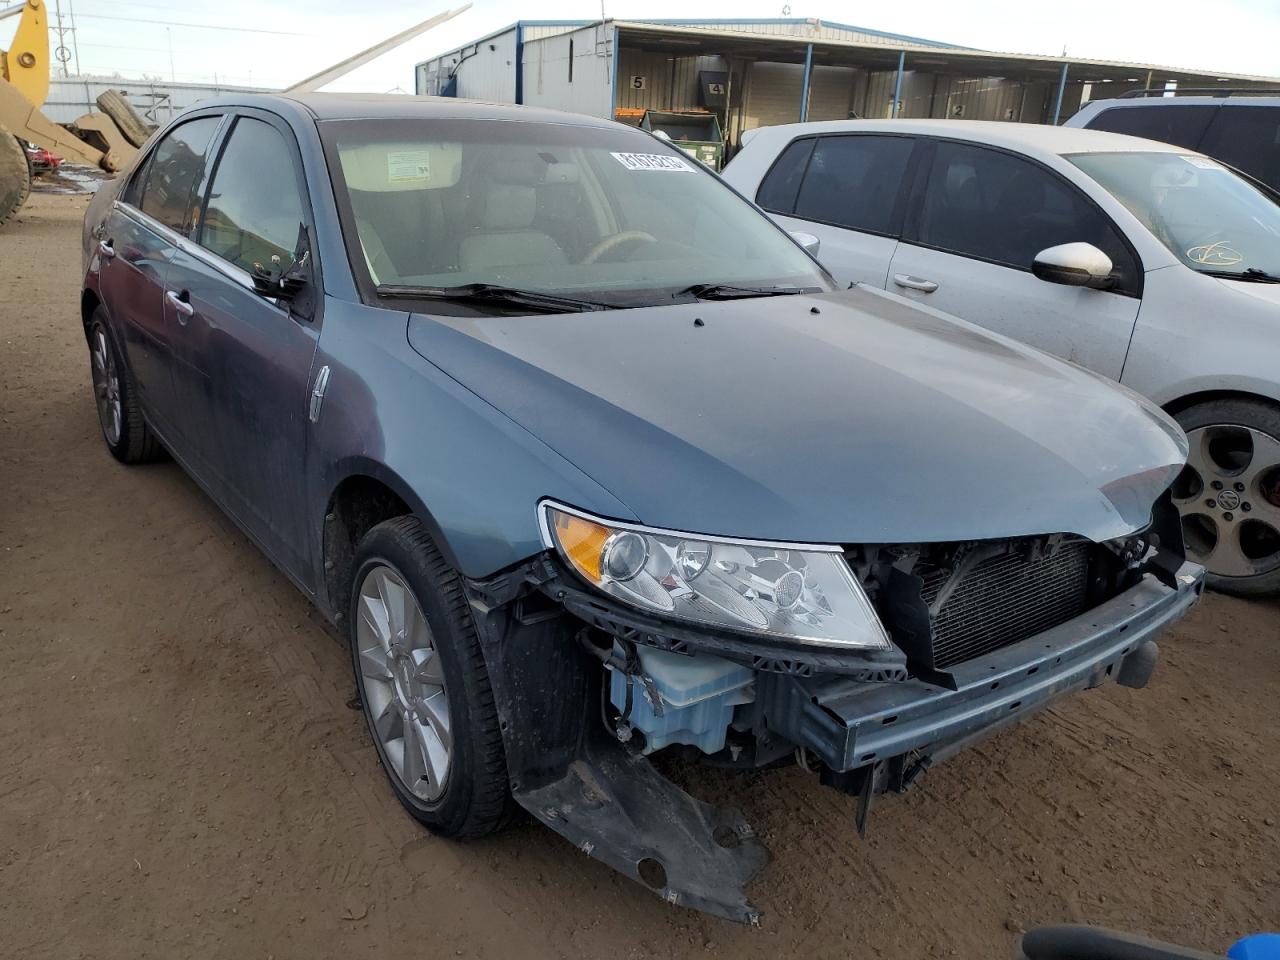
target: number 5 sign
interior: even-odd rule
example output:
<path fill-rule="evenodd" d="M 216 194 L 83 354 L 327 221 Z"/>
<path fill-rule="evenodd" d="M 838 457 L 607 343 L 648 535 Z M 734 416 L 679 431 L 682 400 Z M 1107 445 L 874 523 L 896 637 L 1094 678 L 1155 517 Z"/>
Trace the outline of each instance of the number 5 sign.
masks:
<path fill-rule="evenodd" d="M 642 90 L 646 88 L 646 77 L 644 76 L 637 75 L 630 78 L 630 88 L 636 90 Z"/>

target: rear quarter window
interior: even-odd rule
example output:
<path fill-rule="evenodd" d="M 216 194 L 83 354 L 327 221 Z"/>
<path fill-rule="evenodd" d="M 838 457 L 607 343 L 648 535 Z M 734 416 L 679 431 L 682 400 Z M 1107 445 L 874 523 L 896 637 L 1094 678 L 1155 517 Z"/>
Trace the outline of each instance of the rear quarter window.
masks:
<path fill-rule="evenodd" d="M 1118 106 L 1103 110 L 1086 125 L 1091 129 L 1142 137 L 1192 149 L 1196 149 L 1219 107 L 1215 105 L 1166 105 L 1153 104 L 1138 106 Z"/>
<path fill-rule="evenodd" d="M 1256 178 L 1274 189 L 1280 189 L 1280 106 L 1231 106 L 1221 108 L 1211 124 L 1200 148 L 1201 152 L 1205 153 Z"/>

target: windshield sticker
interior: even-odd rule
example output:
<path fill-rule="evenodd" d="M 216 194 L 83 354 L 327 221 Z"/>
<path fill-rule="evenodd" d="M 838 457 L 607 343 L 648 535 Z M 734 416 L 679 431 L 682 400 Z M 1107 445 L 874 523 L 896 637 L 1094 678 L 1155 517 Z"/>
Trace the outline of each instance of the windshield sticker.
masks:
<path fill-rule="evenodd" d="M 1188 260 L 1202 265 L 1219 267 L 1236 265 L 1242 261 L 1243 255 L 1226 246 L 1227 241 L 1219 241 L 1212 243 L 1199 245 L 1189 248 L 1186 253 Z"/>
<path fill-rule="evenodd" d="M 430 180 L 430 151 L 397 151 L 387 153 L 388 180 L 390 183 L 411 182 L 421 182 Z"/>
<path fill-rule="evenodd" d="M 1188 163 L 1200 169 L 1207 169 L 1214 170 L 1221 169 L 1221 165 L 1215 161 L 1207 157 L 1186 155 L 1181 155 L 1181 158 Z"/>
<path fill-rule="evenodd" d="M 694 168 L 681 158 L 665 154 L 651 154 L 612 152 L 611 155 L 628 170 L 637 171 L 692 172 Z"/>

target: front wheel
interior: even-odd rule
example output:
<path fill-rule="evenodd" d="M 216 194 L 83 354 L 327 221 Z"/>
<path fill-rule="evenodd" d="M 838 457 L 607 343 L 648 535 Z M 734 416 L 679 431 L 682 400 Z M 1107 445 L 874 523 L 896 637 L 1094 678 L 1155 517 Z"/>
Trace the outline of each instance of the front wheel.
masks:
<path fill-rule="evenodd" d="M 353 666 L 363 710 L 383 767 L 400 802 L 410 814 L 434 832 L 458 839 L 475 839 L 504 825 L 512 808 L 499 722 L 480 646 L 461 582 L 417 519 L 407 516 L 388 520 L 372 528 L 358 545 L 348 619 Z"/>
<path fill-rule="evenodd" d="M 1213 589 L 1242 596 L 1271 596 L 1280 594 L 1280 408 L 1252 399 L 1222 399 L 1195 404 L 1175 416 L 1189 439 L 1188 463 L 1173 486 L 1174 501 L 1181 514 L 1187 557 L 1206 566 L 1208 583 Z"/>

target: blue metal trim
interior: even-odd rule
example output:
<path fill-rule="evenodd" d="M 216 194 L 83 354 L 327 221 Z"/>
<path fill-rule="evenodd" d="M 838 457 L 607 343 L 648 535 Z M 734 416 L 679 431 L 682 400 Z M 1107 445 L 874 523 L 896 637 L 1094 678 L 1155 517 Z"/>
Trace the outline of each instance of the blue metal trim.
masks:
<path fill-rule="evenodd" d="M 524 26 L 523 22 L 518 22 L 515 26 L 515 56 L 514 61 L 515 72 L 514 103 L 518 105 L 523 104 L 523 30 Z"/>
<path fill-rule="evenodd" d="M 669 19 L 623 18 L 627 22 L 677 26 L 684 25 L 691 26 L 713 24 L 736 25 L 803 25 L 815 22 L 820 26 L 849 30 L 883 38 L 926 45 L 933 47 L 966 50 L 974 50 L 978 49 L 922 38 L 886 32 L 849 24 L 819 19 L 815 21 L 804 18 L 683 18 Z"/>
<path fill-rule="evenodd" d="M 800 122 L 807 122 L 810 94 L 810 88 L 813 60 L 813 44 L 809 43 L 806 47 L 799 117 Z"/>
<path fill-rule="evenodd" d="M 899 55 L 893 100 L 891 107 L 891 118 L 897 118 L 899 110 L 904 72 L 906 51 L 902 50 Z"/>
<path fill-rule="evenodd" d="M 1069 63 L 1063 62 L 1056 94 L 1053 118 L 1052 122 L 1055 126 L 1059 124 L 1062 104 L 1068 72 Z"/>
<path fill-rule="evenodd" d="M 619 33 L 618 28 L 614 26 L 612 41 L 612 55 L 610 89 L 610 107 L 608 119 L 612 120 L 616 119 L 617 84 L 619 61 Z"/>

